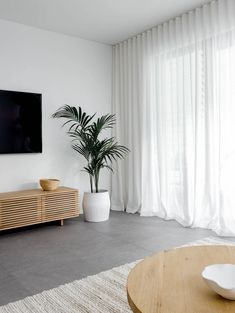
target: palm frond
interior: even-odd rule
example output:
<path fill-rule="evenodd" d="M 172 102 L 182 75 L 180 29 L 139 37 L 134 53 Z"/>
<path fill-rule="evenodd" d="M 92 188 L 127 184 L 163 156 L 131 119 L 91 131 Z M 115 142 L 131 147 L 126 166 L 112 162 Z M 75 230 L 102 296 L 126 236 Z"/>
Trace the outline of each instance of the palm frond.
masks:
<path fill-rule="evenodd" d="M 73 123 L 71 127 L 70 125 L 70 130 L 75 127 L 77 127 L 74 129 L 78 129 L 79 127 L 85 129 L 94 117 L 96 115 L 94 114 L 91 116 L 82 111 L 81 107 L 78 107 L 78 109 L 75 107 L 67 105 L 64 105 L 64 106 L 58 109 L 52 116 L 54 118 L 62 118 L 69 119 L 61 126 L 63 127 L 68 124 Z"/>
<path fill-rule="evenodd" d="M 92 137 L 97 139 L 100 134 L 103 130 L 108 129 L 113 127 L 116 121 L 115 115 L 111 114 L 106 114 L 108 115 L 101 116 L 101 117 L 97 119 L 97 121 L 92 123 L 91 128 L 90 126 L 89 130 L 88 130 Z"/>
<path fill-rule="evenodd" d="M 99 137 L 103 130 L 112 128 L 116 121 L 114 114 L 107 114 L 100 117 L 95 121 L 92 121 L 95 115 L 89 115 L 82 111 L 81 107 L 76 108 L 68 105 L 65 105 L 57 110 L 52 116 L 54 118 L 62 118 L 66 120 L 62 126 L 69 125 L 67 132 L 71 139 L 72 143 L 72 148 L 77 152 L 84 157 L 88 164 L 82 169 L 89 174 L 90 178 L 91 192 L 93 192 L 93 181 L 94 179 L 96 193 L 98 190 L 99 173 L 102 168 L 106 168 L 113 172 L 113 168 L 110 164 L 118 159 L 123 159 L 124 157 L 130 150 L 126 147 L 117 143 L 114 137 L 107 138 L 100 140 Z"/>
<path fill-rule="evenodd" d="M 88 162 L 90 158 L 90 153 L 87 148 L 83 143 L 80 143 L 80 145 L 78 144 L 73 144 L 72 147 L 75 151 L 82 155 Z"/>
<path fill-rule="evenodd" d="M 94 171 L 92 167 L 89 165 L 87 166 L 86 166 L 83 168 L 85 172 L 86 171 L 89 175 L 93 176 L 94 175 Z"/>
<path fill-rule="evenodd" d="M 102 166 L 108 169 L 113 173 L 114 171 L 112 167 L 108 165 L 106 165 Z"/>

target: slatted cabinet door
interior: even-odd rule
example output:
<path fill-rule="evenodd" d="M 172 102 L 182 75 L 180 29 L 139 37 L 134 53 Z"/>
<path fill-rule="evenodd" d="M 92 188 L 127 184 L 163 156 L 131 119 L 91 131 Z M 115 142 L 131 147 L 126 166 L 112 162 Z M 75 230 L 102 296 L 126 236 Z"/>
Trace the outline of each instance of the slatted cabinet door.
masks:
<path fill-rule="evenodd" d="M 61 220 L 73 217 L 78 216 L 79 212 L 78 207 L 78 192 L 76 191 L 69 191 L 69 192 L 50 194 L 42 196 L 42 222 L 57 220 Z"/>
<path fill-rule="evenodd" d="M 52 221 L 61 220 L 61 225 L 63 225 L 63 220 L 69 218 L 79 216 L 78 194 L 78 190 L 76 189 L 65 187 L 60 187 L 54 191 L 44 191 L 40 189 L 25 190 L 14 192 L 0 193 L 0 231 L 7 229 L 25 226 Z"/>
<path fill-rule="evenodd" d="M 0 204 L 0 229 L 8 229 L 40 223 L 41 221 L 41 199 L 38 197 L 25 197 L 21 198 L 11 198 L 2 200 Z"/>

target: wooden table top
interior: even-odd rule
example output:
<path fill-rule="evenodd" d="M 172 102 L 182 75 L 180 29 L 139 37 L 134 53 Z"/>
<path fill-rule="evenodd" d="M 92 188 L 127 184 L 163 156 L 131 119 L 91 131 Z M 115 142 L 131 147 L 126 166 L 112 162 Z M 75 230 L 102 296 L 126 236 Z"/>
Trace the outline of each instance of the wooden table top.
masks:
<path fill-rule="evenodd" d="M 46 195 L 59 193 L 60 194 L 63 192 L 76 191 L 78 190 L 73 188 L 61 186 L 56 189 L 57 190 L 49 191 L 44 191 L 40 188 L 34 189 L 24 190 L 9 192 L 0 193 L 0 200 L 3 200 L 13 198 L 30 197 Z"/>
<path fill-rule="evenodd" d="M 145 259 L 136 265 L 131 271 L 128 277 L 127 290 L 128 301 L 133 312 L 138 313 L 235 313 L 235 301 L 227 300 L 221 297 L 211 290 L 204 281 L 201 274 L 205 266 L 217 263 L 231 263 L 235 264 L 235 247 L 229 246 L 194 246 L 190 247 L 180 248 L 161 252 Z"/>

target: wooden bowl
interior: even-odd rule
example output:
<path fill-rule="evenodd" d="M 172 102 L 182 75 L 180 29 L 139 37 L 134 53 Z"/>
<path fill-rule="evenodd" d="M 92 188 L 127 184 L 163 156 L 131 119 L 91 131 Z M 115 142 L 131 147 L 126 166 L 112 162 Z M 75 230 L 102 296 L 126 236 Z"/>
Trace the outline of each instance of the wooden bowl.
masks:
<path fill-rule="evenodd" d="M 40 184 L 41 188 L 45 191 L 52 191 L 56 190 L 59 186 L 60 182 L 60 180 L 56 179 L 40 179 Z"/>

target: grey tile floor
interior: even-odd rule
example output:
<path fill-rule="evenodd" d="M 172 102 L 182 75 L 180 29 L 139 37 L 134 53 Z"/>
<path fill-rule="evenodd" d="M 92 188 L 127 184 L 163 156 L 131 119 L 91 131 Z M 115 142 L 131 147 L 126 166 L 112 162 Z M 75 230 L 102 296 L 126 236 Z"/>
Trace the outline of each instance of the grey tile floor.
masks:
<path fill-rule="evenodd" d="M 87 223 L 83 221 L 83 215 L 76 219 L 66 221 L 64 226 L 60 227 L 58 223 L 39 225 L 33 227 L 9 231 L 0 233 L 0 305 L 20 299 L 77 279 L 133 261 L 162 250 L 180 245 L 215 234 L 209 230 L 184 228 L 175 221 L 164 221 L 156 217 L 145 217 L 119 212 L 112 212 L 109 221 L 101 223 Z"/>

